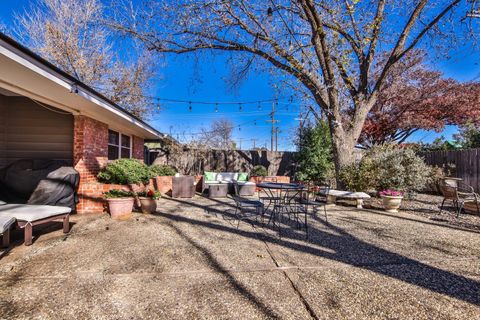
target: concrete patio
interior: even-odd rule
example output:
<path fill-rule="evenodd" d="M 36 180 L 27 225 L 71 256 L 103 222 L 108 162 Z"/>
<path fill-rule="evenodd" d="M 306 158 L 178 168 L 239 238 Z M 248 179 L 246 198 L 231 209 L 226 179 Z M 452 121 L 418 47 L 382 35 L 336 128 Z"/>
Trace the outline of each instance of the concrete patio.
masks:
<path fill-rule="evenodd" d="M 310 238 L 306 241 L 304 232 L 285 227 L 280 239 L 276 231 L 243 222 L 238 226 L 231 218 L 233 201 L 227 199 L 209 200 L 198 196 L 190 200 L 161 199 L 157 215 L 136 214 L 129 221 L 113 221 L 106 215 L 79 215 L 72 217 L 73 226 L 70 234 L 64 235 L 58 225 L 35 231 L 36 240 L 31 247 L 21 246 L 21 233 L 14 233 L 14 246 L 0 258 L 0 318 L 75 319 L 180 319 L 271 318 L 294 319 L 381 319 L 385 318 L 446 319 L 475 319 L 480 317 L 480 233 L 405 213 L 391 214 L 379 211 L 337 206 L 328 209 L 328 223 L 320 210 L 317 220 L 310 219 Z"/>

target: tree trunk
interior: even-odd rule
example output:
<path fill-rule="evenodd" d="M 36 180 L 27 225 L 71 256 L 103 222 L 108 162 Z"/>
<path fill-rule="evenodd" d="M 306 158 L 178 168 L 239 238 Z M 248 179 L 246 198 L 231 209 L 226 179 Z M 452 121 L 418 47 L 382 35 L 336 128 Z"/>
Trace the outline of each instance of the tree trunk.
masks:
<path fill-rule="evenodd" d="M 354 163 L 355 159 L 354 153 L 354 149 L 357 142 L 357 138 L 350 133 L 343 131 L 343 129 L 337 126 L 335 126 L 331 128 L 332 136 L 333 152 L 335 167 L 336 175 L 337 179 L 336 180 L 337 188 L 343 189 L 345 186 L 339 178 L 340 171 L 344 167 Z"/>

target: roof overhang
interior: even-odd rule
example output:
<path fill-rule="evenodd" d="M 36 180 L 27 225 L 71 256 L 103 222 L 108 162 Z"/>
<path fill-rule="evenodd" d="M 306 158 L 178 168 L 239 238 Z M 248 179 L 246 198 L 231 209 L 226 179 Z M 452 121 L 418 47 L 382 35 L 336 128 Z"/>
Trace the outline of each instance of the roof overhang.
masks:
<path fill-rule="evenodd" d="M 146 139 L 160 139 L 166 136 L 106 98 L 96 91 L 67 74 L 10 38 L 0 33 L 0 87 L 16 93 L 69 112 L 75 115 L 84 115 L 107 124 L 109 128 Z"/>

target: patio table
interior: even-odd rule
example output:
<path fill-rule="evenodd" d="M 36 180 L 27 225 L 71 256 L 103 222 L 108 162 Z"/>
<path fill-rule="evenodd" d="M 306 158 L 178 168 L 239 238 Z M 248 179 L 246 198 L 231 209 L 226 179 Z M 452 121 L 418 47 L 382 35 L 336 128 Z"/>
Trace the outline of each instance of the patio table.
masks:
<path fill-rule="evenodd" d="M 281 212 L 289 212 L 291 208 L 292 204 L 291 202 L 293 198 L 297 196 L 302 192 L 308 190 L 304 185 L 292 183 L 284 183 L 266 182 L 257 184 L 257 187 L 265 191 L 265 193 L 267 196 L 266 200 L 269 202 L 263 211 L 266 212 L 273 204 L 273 206 L 267 225 L 271 222 L 274 227 L 277 219 L 280 224 L 281 216 Z"/>

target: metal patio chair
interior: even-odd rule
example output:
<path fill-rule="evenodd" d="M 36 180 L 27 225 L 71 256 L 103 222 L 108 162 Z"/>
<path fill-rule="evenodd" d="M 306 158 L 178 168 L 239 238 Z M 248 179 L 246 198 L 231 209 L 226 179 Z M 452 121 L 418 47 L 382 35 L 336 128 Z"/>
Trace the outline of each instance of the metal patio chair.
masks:
<path fill-rule="evenodd" d="M 235 195 L 232 195 L 232 198 L 235 202 L 236 206 L 234 214 L 236 220 L 238 220 L 237 227 L 239 227 L 240 221 L 245 220 L 251 217 L 255 217 L 256 220 L 258 216 L 262 216 L 262 221 L 263 219 L 264 207 L 264 203 L 259 200 L 251 199 L 240 196 L 237 195 L 239 191 L 238 188 L 240 187 L 235 183 Z"/>

